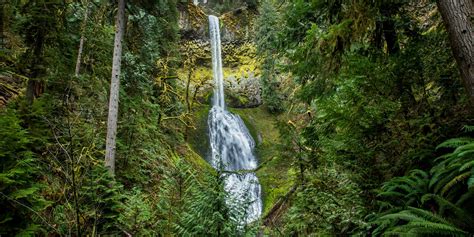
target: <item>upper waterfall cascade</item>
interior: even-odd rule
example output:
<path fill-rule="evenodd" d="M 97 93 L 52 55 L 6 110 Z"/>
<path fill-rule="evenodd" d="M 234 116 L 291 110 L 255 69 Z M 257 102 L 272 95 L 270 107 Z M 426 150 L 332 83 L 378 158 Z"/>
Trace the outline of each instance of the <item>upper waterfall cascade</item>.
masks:
<path fill-rule="evenodd" d="M 209 23 L 211 44 L 213 73 L 215 84 L 214 90 L 213 105 L 209 113 L 208 123 L 211 149 L 211 163 L 214 168 L 228 170 L 226 171 L 252 170 L 257 168 L 258 163 L 254 153 L 255 143 L 247 128 L 240 117 L 229 112 L 225 109 L 223 75 L 222 64 L 219 19 L 211 15 L 209 18 Z M 232 200 L 236 200 L 242 205 L 248 205 L 246 212 L 245 222 L 249 223 L 258 219 L 262 213 L 261 187 L 255 173 L 251 172 L 246 172 L 242 174 L 231 173 L 225 177 L 225 189 L 230 195 Z M 233 201 L 229 200 L 227 205 L 233 205 Z M 250 202 L 250 204 L 243 204 Z"/>

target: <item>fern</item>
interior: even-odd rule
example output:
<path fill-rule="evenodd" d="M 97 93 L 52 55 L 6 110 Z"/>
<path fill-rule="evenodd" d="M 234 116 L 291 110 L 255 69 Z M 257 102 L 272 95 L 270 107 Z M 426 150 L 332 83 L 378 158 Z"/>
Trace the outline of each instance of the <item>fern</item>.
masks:
<path fill-rule="evenodd" d="M 467 162 L 460 167 L 459 171 L 462 172 L 466 170 L 474 168 L 474 159 L 472 160 Z"/>
<path fill-rule="evenodd" d="M 438 223 L 449 224 L 449 222 L 441 217 L 429 211 L 423 209 L 411 207 L 406 208 L 412 213 L 413 213 L 418 216 L 419 216 L 423 219 Z"/>
<path fill-rule="evenodd" d="M 445 148 L 456 148 L 462 145 L 464 145 L 472 142 L 474 140 L 471 138 L 467 137 L 463 137 L 461 138 L 455 138 L 447 140 L 436 147 L 436 149 Z"/>
<path fill-rule="evenodd" d="M 387 229 L 380 232 L 381 233 L 385 236 L 397 235 L 402 236 L 408 236 L 411 234 L 416 234 L 437 235 L 464 236 L 467 232 L 455 226 L 447 220 L 428 211 L 418 208 L 408 207 L 407 209 L 393 214 L 389 214 L 379 217 L 378 221 L 388 220 L 381 227 Z M 377 234 L 374 231 L 373 234 Z M 380 231 L 380 229 L 376 230 Z"/>
<path fill-rule="evenodd" d="M 474 183 L 474 139 L 467 137 L 446 140 L 436 148 L 455 148 L 452 152 L 442 155 L 433 161 L 437 164 L 432 167 L 429 173 L 423 171 L 415 170 L 405 176 L 394 178 L 383 185 L 377 196 L 391 201 L 385 203 L 384 206 L 392 210 L 398 206 L 406 207 L 402 211 L 381 214 L 371 222 L 377 226 L 371 233 L 375 234 L 406 236 L 415 235 L 435 235 L 464 236 L 474 231 L 474 217 L 471 211 L 474 194 L 472 187 Z M 468 129 L 474 130 L 474 126 Z M 423 208 L 429 208 L 429 212 Z"/>
<path fill-rule="evenodd" d="M 468 188 L 471 189 L 474 185 L 474 167 L 471 172 L 471 175 L 467 182 Z"/>
<path fill-rule="evenodd" d="M 474 190 L 470 189 L 467 193 L 463 194 L 457 201 L 455 205 L 458 206 L 462 206 L 467 202 L 474 198 Z"/>
<path fill-rule="evenodd" d="M 423 219 L 416 215 L 411 213 L 410 211 L 401 211 L 401 212 L 393 214 L 390 214 L 380 217 L 381 220 L 402 220 L 410 222 L 411 221 L 419 220 L 423 220 Z"/>
<path fill-rule="evenodd" d="M 427 194 L 422 198 L 422 202 L 425 203 L 430 200 L 431 200 L 435 201 L 438 205 L 439 209 L 439 213 L 444 216 L 448 216 L 447 210 L 449 210 L 451 214 L 453 214 L 455 219 L 460 223 L 467 223 L 468 226 L 470 222 L 471 223 L 474 223 L 474 218 L 470 215 L 472 214 L 468 212 L 445 199 L 439 195 L 433 194 Z"/>
<path fill-rule="evenodd" d="M 383 184 L 381 191 L 378 195 L 378 197 L 383 197 L 389 199 L 397 200 L 397 202 L 402 202 L 406 205 L 411 205 L 415 204 L 428 189 L 429 175 L 425 171 L 419 170 L 412 170 L 408 176 L 398 177 L 391 180 Z M 399 198 L 404 197 L 406 198 Z"/>
<path fill-rule="evenodd" d="M 466 236 L 467 232 L 464 231 L 449 224 L 444 224 L 431 222 L 421 220 L 423 221 L 414 221 L 402 226 L 397 227 L 392 230 L 386 232 L 385 235 L 389 235 L 396 234 L 403 236 L 417 236 L 421 235 L 432 236 Z"/>
<path fill-rule="evenodd" d="M 452 179 L 445 185 L 444 186 L 441 191 L 441 195 L 443 195 L 447 193 L 453 186 L 468 179 L 472 175 L 470 171 L 461 174 Z"/>
<path fill-rule="evenodd" d="M 473 174 L 472 168 L 470 168 L 474 166 L 474 159 L 471 157 L 474 152 L 474 142 L 471 140 L 470 142 L 460 145 L 451 153 L 449 153 L 441 157 L 442 161 L 438 164 L 432 168 L 431 172 L 433 176 L 431 180 L 429 185 L 434 191 L 436 193 L 440 192 L 444 196 L 456 196 L 448 193 L 453 190 L 453 186 L 462 186 L 466 185 L 468 187 L 472 186 L 472 181 L 470 182 L 471 178 Z M 465 171 L 471 169 L 471 171 Z M 453 139 L 447 140 L 452 141 Z"/>

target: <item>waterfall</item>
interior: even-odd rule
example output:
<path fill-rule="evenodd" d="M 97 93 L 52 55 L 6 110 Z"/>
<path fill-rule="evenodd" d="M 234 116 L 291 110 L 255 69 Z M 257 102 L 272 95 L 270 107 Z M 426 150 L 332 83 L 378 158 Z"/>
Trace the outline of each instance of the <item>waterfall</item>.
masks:
<path fill-rule="evenodd" d="M 246 171 L 241 174 L 231 173 L 225 176 L 225 189 L 230 195 L 232 200 L 238 200 L 240 204 L 249 202 L 246 212 L 245 222 L 249 223 L 256 220 L 260 217 L 262 211 L 261 188 L 257 178 L 254 172 L 246 172 L 249 170 L 253 170 L 257 168 L 257 160 L 254 154 L 255 143 L 247 128 L 240 117 L 229 112 L 225 109 L 224 94 L 224 90 L 219 23 L 218 17 L 209 16 L 213 74 L 215 83 L 214 92 L 213 105 L 209 113 L 208 123 L 211 149 L 211 165 L 217 169 L 223 169 L 227 171 Z M 232 203 L 227 204 L 232 206 Z"/>

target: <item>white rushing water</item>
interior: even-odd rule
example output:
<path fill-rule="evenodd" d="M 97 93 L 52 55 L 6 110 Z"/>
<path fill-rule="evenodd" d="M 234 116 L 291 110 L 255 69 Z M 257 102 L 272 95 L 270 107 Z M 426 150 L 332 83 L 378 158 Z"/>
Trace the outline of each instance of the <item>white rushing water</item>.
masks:
<path fill-rule="evenodd" d="M 224 99 L 224 90 L 219 23 L 218 17 L 213 16 L 209 16 L 212 57 L 212 61 L 215 85 L 213 101 L 213 106 L 209 113 L 208 123 L 212 156 L 211 163 L 213 167 L 223 169 L 227 171 L 252 170 L 257 168 L 258 163 L 253 151 L 255 147 L 255 143 L 248 130 L 239 116 L 233 114 L 226 110 Z M 260 217 L 262 211 L 261 188 L 255 173 L 251 172 L 243 172 L 243 174 L 226 174 L 225 179 L 225 189 L 230 195 L 232 200 L 238 200 L 239 205 L 248 205 L 246 212 L 245 222 L 249 223 L 256 220 Z M 228 205 L 232 205 L 232 201 L 228 200 Z"/>

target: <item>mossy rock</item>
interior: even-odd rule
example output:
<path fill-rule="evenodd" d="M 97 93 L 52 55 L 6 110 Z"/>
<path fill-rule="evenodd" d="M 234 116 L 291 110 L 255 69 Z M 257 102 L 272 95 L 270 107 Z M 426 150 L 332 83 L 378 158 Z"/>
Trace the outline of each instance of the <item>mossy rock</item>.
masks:
<path fill-rule="evenodd" d="M 249 100 L 246 96 L 235 94 L 230 93 L 226 91 L 226 98 L 225 98 L 227 106 L 233 108 L 248 108 L 248 104 Z"/>
<path fill-rule="evenodd" d="M 247 95 L 238 93 L 233 93 L 230 91 L 226 90 L 226 94 L 225 98 L 226 102 L 226 105 L 231 108 L 255 108 L 259 106 L 261 104 L 250 99 Z"/>
<path fill-rule="evenodd" d="M 202 105 L 195 108 L 195 112 L 193 113 L 194 117 L 195 124 L 194 125 L 195 129 L 190 129 L 188 133 L 187 141 L 192 149 L 203 158 L 205 159 L 209 156 L 210 148 L 209 138 L 207 125 L 208 115 L 210 107 L 209 105 Z"/>

